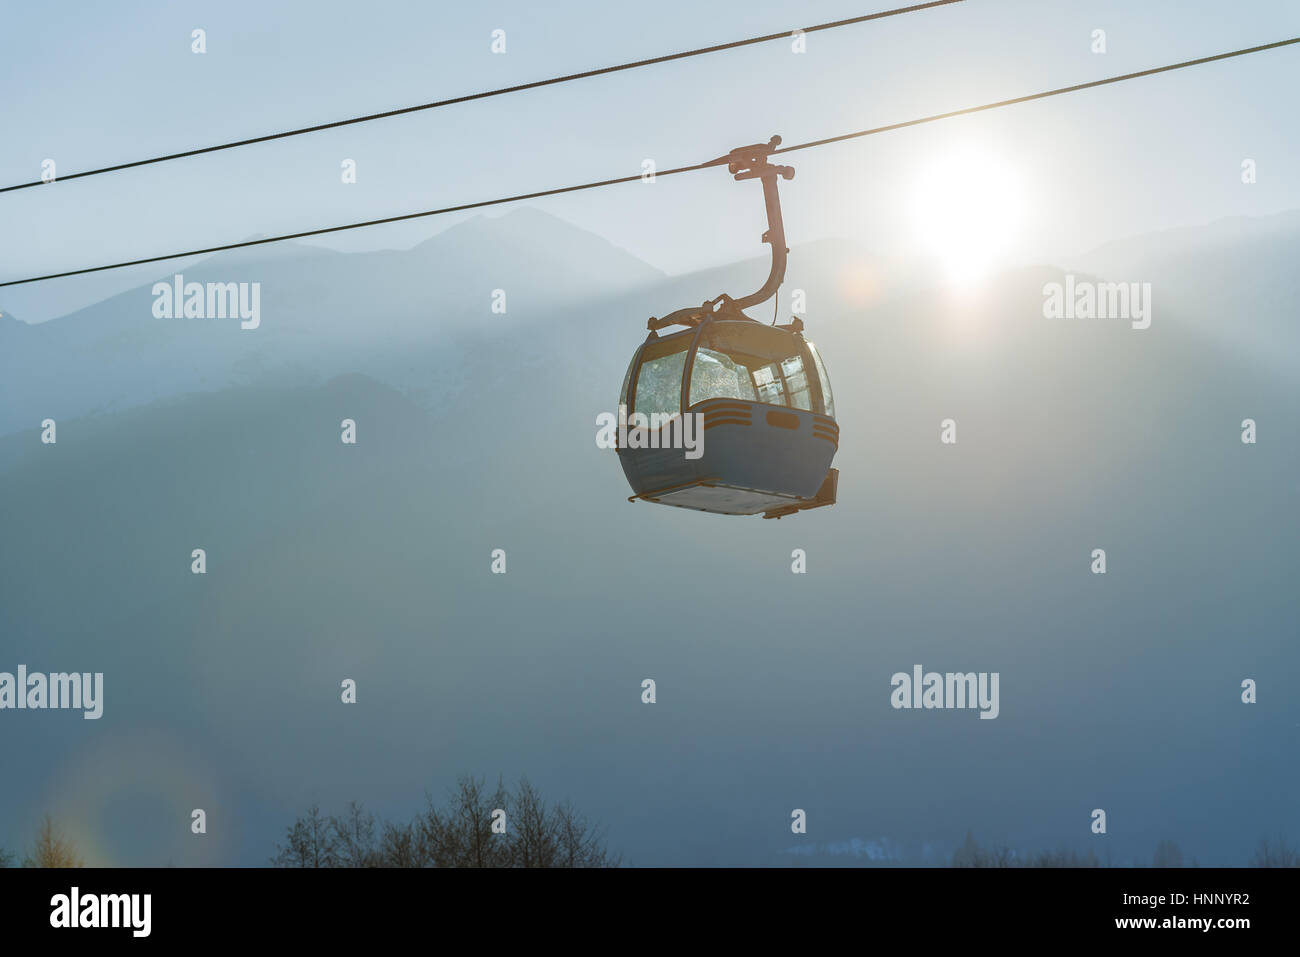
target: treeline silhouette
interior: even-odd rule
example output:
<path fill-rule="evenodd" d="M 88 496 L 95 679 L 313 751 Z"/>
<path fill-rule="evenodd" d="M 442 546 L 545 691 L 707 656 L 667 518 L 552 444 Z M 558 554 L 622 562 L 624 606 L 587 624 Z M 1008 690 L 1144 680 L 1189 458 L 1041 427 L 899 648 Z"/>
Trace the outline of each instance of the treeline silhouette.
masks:
<path fill-rule="evenodd" d="M 601 833 L 567 802 L 548 806 L 530 783 L 523 779 L 512 793 L 499 782 L 489 793 L 482 779 L 462 776 L 441 808 L 426 795 L 427 807 L 408 822 L 380 822 L 358 802 L 350 802 L 339 816 L 324 816 L 315 804 L 292 824 L 270 863 L 278 867 L 617 867 L 622 859 L 608 851 Z M 968 832 L 962 846 L 953 854 L 949 865 L 956 868 L 1000 868 L 1004 867 L 1083 868 L 1113 866 L 1108 855 L 1104 864 L 1092 851 L 1082 854 L 1069 850 L 1024 853 L 1004 846 L 985 848 Z M 78 868 L 84 866 L 77 850 L 48 813 L 42 820 L 20 866 L 38 868 Z M 1248 866 L 1263 868 L 1300 868 L 1300 849 L 1280 836 L 1260 839 Z M 1166 839 L 1158 843 L 1148 867 L 1198 867 L 1196 859 L 1186 862 L 1178 845 Z M 13 867 L 16 856 L 0 847 L 0 867 Z"/>
<path fill-rule="evenodd" d="M 537 868 L 616 867 L 621 859 L 608 851 L 601 833 L 567 802 L 549 805 L 525 778 L 512 792 L 500 782 L 489 792 L 482 779 L 462 775 L 441 807 L 426 795 L 426 807 L 408 822 L 379 822 L 355 800 L 346 806 L 341 815 L 325 817 L 316 804 L 289 826 L 284 845 L 278 845 L 270 863 L 278 867 L 326 868 L 331 867 L 502 867 Z"/>
<path fill-rule="evenodd" d="M 1112 866 L 1108 850 L 1105 864 L 1090 850 L 1083 854 L 1067 849 L 1025 853 L 1001 845 L 993 848 L 983 848 L 968 831 L 963 844 L 953 855 L 949 866 L 956 868 L 1092 868 Z M 1300 867 L 1300 851 L 1280 836 L 1274 839 L 1261 838 L 1249 866 L 1263 868 L 1286 867 Z M 1160 868 L 1198 867 L 1198 861 L 1194 858 L 1186 862 L 1178 845 L 1172 841 L 1162 840 L 1157 844 L 1149 865 L 1139 865 Z"/>
<path fill-rule="evenodd" d="M 83 866 L 83 862 L 69 839 L 65 837 L 58 828 L 50 815 L 46 813 L 31 844 L 21 863 L 23 867 L 42 868 L 78 868 Z M 11 867 L 15 856 L 0 847 L 0 867 Z"/>

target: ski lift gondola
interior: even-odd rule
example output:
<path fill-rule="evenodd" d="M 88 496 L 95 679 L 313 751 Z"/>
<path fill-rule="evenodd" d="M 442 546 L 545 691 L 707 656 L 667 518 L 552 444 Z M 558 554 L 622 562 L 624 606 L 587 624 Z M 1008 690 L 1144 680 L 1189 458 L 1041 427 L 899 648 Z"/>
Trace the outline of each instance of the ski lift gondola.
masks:
<path fill-rule="evenodd" d="M 740 147 L 706 165 L 725 165 L 736 180 L 761 179 L 769 227 L 761 239 L 772 247 L 772 264 L 768 279 L 758 291 L 737 300 L 727 295 L 647 321 L 649 334 L 630 362 L 620 396 L 620 415 L 633 429 L 618 446 L 619 459 L 634 495 L 629 498 L 723 514 L 760 514 L 769 519 L 835 503 L 838 471 L 830 467 L 839 442 L 831 389 L 823 361 L 812 343 L 804 338 L 802 320 L 772 326 L 747 316 L 743 311 L 774 296 L 784 278 L 787 251 L 777 189 L 777 177 L 793 178 L 794 169 L 767 162 L 781 139 L 775 135 L 769 143 Z M 672 437 L 691 434 L 687 417 L 698 426 L 699 454 L 689 456 Z M 659 330 L 682 325 L 682 330 L 662 335 Z"/>

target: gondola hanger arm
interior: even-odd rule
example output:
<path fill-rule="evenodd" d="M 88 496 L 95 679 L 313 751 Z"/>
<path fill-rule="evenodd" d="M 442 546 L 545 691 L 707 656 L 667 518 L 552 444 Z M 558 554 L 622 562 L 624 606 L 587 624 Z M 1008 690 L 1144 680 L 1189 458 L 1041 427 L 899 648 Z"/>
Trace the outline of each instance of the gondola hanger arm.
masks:
<path fill-rule="evenodd" d="M 720 310 L 742 315 L 744 309 L 760 304 L 773 296 L 784 279 L 788 252 L 786 244 L 777 184 L 779 178 L 792 179 L 795 171 L 792 167 L 768 163 L 768 158 L 781 144 L 781 136 L 775 135 L 766 143 L 752 144 L 733 149 L 729 153 L 702 164 L 703 167 L 726 166 L 736 181 L 761 179 L 768 225 L 760 240 L 771 246 L 772 262 L 767 280 L 757 291 L 736 300 L 725 293 L 699 307 L 678 310 L 661 318 L 651 317 L 646 326 L 652 331 L 673 325 L 693 325 Z"/>

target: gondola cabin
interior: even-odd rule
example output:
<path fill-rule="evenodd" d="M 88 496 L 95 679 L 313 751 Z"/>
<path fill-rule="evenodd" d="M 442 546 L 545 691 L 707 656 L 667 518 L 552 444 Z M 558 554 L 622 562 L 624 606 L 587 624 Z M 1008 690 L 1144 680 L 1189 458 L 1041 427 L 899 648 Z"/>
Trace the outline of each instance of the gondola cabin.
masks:
<path fill-rule="evenodd" d="M 641 448 L 619 447 L 619 458 L 635 498 L 718 513 L 775 517 L 835 502 L 837 472 L 830 467 L 839 443 L 830 382 L 818 350 L 794 328 L 771 326 L 749 319 L 708 319 L 693 328 L 665 336 L 651 335 L 634 356 L 624 381 L 620 404 L 630 421 L 664 421 L 683 412 L 695 418 L 691 424 L 702 455 L 691 459 L 677 443 L 638 436 Z M 680 422 L 659 428 L 682 430 Z"/>
<path fill-rule="evenodd" d="M 802 336 L 803 322 L 797 318 L 785 325 L 769 325 L 750 318 L 743 311 L 774 296 L 784 278 L 787 253 L 776 180 L 793 178 L 794 169 L 766 161 L 781 143 L 779 136 L 766 143 L 742 147 L 705 165 L 726 165 L 736 180 L 761 180 L 769 225 L 762 239 L 771 246 L 772 262 L 768 278 L 758 291 L 736 300 L 724 293 L 696 308 L 682 309 L 647 323 L 650 333 L 629 364 L 620 396 L 620 418 L 632 427 L 621 429 L 617 454 L 636 499 L 717 513 L 778 518 L 806 509 L 835 504 L 838 473 L 831 465 L 839 440 L 829 379 L 817 349 Z M 679 325 L 683 331 L 659 333 Z"/>

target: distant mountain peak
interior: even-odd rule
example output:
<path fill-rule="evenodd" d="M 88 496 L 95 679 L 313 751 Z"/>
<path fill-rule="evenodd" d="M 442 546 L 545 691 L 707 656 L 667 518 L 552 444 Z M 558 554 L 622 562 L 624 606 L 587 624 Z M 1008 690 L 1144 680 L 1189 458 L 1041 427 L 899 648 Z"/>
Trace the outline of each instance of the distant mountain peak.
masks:
<path fill-rule="evenodd" d="M 518 206 L 496 215 L 478 214 L 432 236 L 413 247 L 412 252 L 437 250 L 451 244 L 459 245 L 468 241 L 496 244 L 506 241 L 513 245 L 532 245 L 540 258 L 549 256 L 559 249 L 578 250 L 589 256 L 609 256 L 622 261 L 622 265 L 644 272 L 647 276 L 666 277 L 666 273 L 597 233 L 579 226 L 568 220 L 532 206 Z"/>
<path fill-rule="evenodd" d="M 1106 242 L 1073 259 L 1083 262 L 1094 262 L 1116 256 L 1130 256 L 1137 252 L 1157 252 L 1163 255 L 1180 255 L 1192 250 L 1227 244 L 1264 239 L 1269 240 L 1288 235 L 1300 235 L 1300 208 L 1260 216 L 1238 215 L 1224 217 L 1196 225 L 1180 226 L 1133 235 Z"/>

